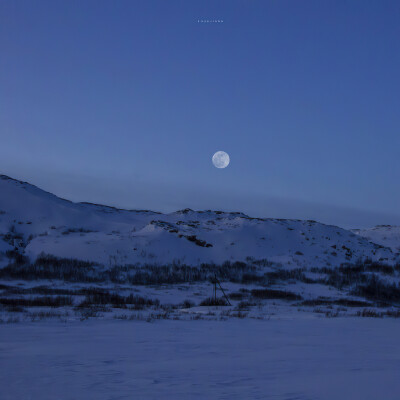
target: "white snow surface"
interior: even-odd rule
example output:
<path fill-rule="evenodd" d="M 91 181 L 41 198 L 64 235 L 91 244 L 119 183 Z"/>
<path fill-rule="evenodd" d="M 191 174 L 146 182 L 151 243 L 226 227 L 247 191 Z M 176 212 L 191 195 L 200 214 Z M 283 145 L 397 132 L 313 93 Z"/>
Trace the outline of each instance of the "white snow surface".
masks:
<path fill-rule="evenodd" d="M 390 248 L 378 246 L 362 235 L 334 226 L 326 225 L 313 221 L 251 218 L 242 213 L 214 211 L 195 211 L 188 209 L 166 214 L 143 210 L 123 210 L 106 206 L 83 203 L 75 203 L 59 198 L 32 185 L 1 175 L 0 180 L 0 262 L 2 253 L 16 246 L 33 260 L 42 252 L 60 257 L 74 258 L 93 261 L 107 265 L 124 264 L 162 264 L 174 262 L 196 265 L 206 262 L 221 263 L 225 261 L 244 261 L 248 257 L 279 262 L 288 267 L 336 266 L 344 262 L 354 262 L 361 257 L 393 263 L 397 257 Z M 386 243 L 393 248 L 393 243 Z"/>
<path fill-rule="evenodd" d="M 355 233 L 363 237 L 372 242 L 391 248 L 394 253 L 400 253 L 400 226 L 384 225 L 379 225 L 372 228 L 366 229 L 357 229 L 351 230 Z"/>
<path fill-rule="evenodd" d="M 309 317 L 285 320 L 277 318 L 269 320 L 189 321 L 162 321 L 153 323 L 124 321 L 88 321 L 64 325 L 60 323 L 25 323 L 2 325 L 0 331 L 0 374 L 1 396 L 2 400 L 68 400 L 85 399 L 89 400 L 134 399 L 205 399 L 348 400 L 360 399 L 365 400 L 397 400 L 400 395 L 400 351 L 399 347 L 400 325 L 396 319 L 352 318 L 326 318 Z"/>

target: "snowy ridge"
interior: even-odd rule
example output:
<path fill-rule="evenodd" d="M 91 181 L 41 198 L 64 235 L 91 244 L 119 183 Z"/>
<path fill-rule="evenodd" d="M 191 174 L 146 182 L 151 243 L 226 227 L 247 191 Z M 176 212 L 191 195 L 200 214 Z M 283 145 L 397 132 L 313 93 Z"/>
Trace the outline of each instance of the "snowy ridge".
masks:
<path fill-rule="evenodd" d="M 361 257 L 393 263 L 396 258 L 397 245 L 392 242 L 382 242 L 379 235 L 370 237 L 363 231 L 351 231 L 313 221 L 252 218 L 242 213 L 217 211 L 195 211 L 187 209 L 167 214 L 144 210 L 123 210 L 107 206 L 87 203 L 75 203 L 65 200 L 25 182 L 18 181 L 3 175 L 0 178 L 0 254 L 15 247 L 33 260 L 42 252 L 57 256 L 90 260 L 108 265 L 123 264 L 159 264 L 175 262 L 196 265 L 206 262 L 243 261 L 249 257 L 279 262 L 288 267 L 337 266 L 344 262 L 355 262 Z M 397 241 L 400 236 L 398 228 Z M 379 244 L 371 243 L 371 239 Z"/>
<path fill-rule="evenodd" d="M 374 227 L 367 229 L 355 229 L 351 231 L 363 237 L 372 242 L 391 248 L 394 253 L 400 253 L 400 226 L 382 225 L 378 225 Z"/>

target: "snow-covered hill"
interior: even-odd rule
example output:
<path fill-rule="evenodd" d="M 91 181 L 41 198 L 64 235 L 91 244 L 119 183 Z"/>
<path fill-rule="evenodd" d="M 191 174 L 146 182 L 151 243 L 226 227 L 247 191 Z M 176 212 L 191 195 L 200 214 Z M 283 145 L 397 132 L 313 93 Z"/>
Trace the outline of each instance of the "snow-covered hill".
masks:
<path fill-rule="evenodd" d="M 205 262 L 221 263 L 227 260 L 240 261 L 249 257 L 279 262 L 289 267 L 335 266 L 345 262 L 354 262 L 361 257 L 392 262 L 395 256 L 391 249 L 372 243 L 360 232 L 355 233 L 335 226 L 326 225 L 313 221 L 250 218 L 246 214 L 217 211 L 195 211 L 187 209 L 168 214 L 139 210 L 122 210 L 110 207 L 85 203 L 74 203 L 57 197 L 25 182 L 21 182 L 2 175 L 0 179 L 0 253 L 17 247 L 33 260 L 42 252 L 57 256 L 90 260 L 108 265 L 123 264 L 159 264 L 177 262 L 195 265 Z"/>
<path fill-rule="evenodd" d="M 400 226 L 383 225 L 379 225 L 372 228 L 366 229 L 357 229 L 351 230 L 355 233 L 375 243 L 391 248 L 394 253 L 400 253 Z"/>

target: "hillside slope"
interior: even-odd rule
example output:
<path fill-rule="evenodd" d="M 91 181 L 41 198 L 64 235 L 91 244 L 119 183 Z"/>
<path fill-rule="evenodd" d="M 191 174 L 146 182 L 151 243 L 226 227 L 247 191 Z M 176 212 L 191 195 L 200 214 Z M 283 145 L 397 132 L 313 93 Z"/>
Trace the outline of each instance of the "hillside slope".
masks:
<path fill-rule="evenodd" d="M 337 266 L 344 262 L 353 262 L 362 257 L 393 263 L 395 256 L 391 249 L 372 243 L 362 236 L 335 226 L 331 226 L 312 221 L 251 218 L 245 214 L 216 211 L 195 211 L 188 209 L 167 214 L 138 210 L 122 210 L 105 206 L 67 201 L 27 183 L 18 181 L 2 175 L 0 181 L 0 254 L 15 247 L 33 260 L 42 252 L 59 256 L 95 261 L 109 266 L 117 264 L 158 264 L 178 262 L 194 265 L 206 262 L 242 261 L 249 257 L 279 262 L 288 267 Z"/>
<path fill-rule="evenodd" d="M 374 227 L 367 229 L 355 229 L 351 231 L 365 238 L 370 241 L 392 249 L 392 251 L 396 253 L 400 253 L 400 226 L 382 225 L 378 225 Z"/>

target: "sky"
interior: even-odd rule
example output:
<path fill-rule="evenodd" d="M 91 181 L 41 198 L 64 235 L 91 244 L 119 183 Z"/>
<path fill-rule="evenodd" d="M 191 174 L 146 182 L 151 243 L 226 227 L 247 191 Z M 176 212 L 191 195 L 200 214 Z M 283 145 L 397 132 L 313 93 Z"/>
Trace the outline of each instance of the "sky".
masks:
<path fill-rule="evenodd" d="M 0 173 L 29 182 L 69 200 L 94 202 L 125 208 L 151 209 L 168 213 L 183 208 L 242 211 L 252 216 L 309 219 L 349 227 L 364 227 L 379 224 L 400 224 L 400 1 L 377 1 L 194 0 L 119 0 L 115 1 L 89 0 L 0 0 Z M 226 169 L 216 169 L 210 159 L 219 149 L 228 152 L 231 162 Z M 212 23 L 198 22 L 206 19 L 224 21 Z"/>

